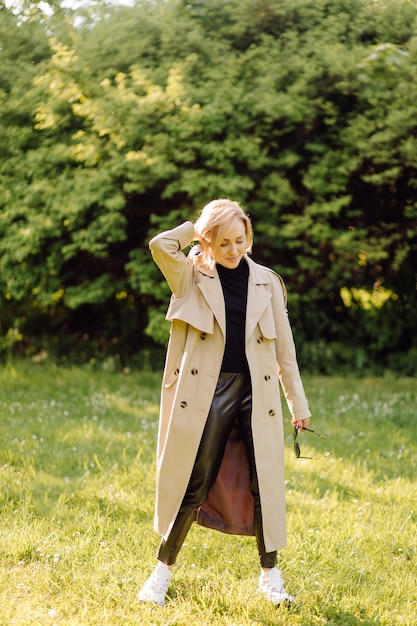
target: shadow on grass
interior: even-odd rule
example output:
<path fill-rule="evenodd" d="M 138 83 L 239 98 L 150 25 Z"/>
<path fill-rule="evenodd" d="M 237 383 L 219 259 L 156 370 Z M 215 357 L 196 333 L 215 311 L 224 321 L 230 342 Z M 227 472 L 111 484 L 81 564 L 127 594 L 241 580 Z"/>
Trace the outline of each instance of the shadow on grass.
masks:
<path fill-rule="evenodd" d="M 366 617 L 358 617 L 358 615 L 348 612 L 329 609 L 329 610 L 325 612 L 323 616 L 320 616 L 320 624 L 343 626 L 381 626 L 381 621 Z M 302 626 L 317 626 L 317 618 L 309 617 L 304 615 L 302 619 Z M 276 621 L 262 621 L 261 623 L 265 626 L 272 626 L 276 625 Z"/>
<path fill-rule="evenodd" d="M 210 624 L 216 625 L 225 624 L 249 624 L 267 626 L 276 626 L 288 624 L 300 624 L 304 626 L 330 625 L 345 626 L 382 626 L 382 622 L 367 615 L 364 607 L 358 606 L 355 613 L 344 610 L 335 605 L 304 607 L 296 602 L 290 606 L 275 606 L 261 599 L 255 606 L 250 606 L 242 600 L 242 607 L 237 598 L 231 600 L 226 590 L 222 592 L 213 581 L 208 581 L 207 585 L 180 578 L 170 587 L 167 596 L 167 601 L 165 609 L 158 608 L 159 617 L 164 618 L 164 610 L 166 620 L 160 623 L 179 625 L 186 624 L 191 615 L 197 615 L 210 620 Z M 185 621 L 171 621 L 172 610 L 177 617 L 180 613 Z M 247 600 L 255 599 L 252 594 Z"/>

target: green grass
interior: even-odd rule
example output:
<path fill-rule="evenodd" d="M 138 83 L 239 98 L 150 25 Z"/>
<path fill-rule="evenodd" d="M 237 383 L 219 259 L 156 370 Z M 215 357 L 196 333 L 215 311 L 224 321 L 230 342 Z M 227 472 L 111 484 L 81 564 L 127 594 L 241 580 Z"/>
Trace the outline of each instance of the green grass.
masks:
<path fill-rule="evenodd" d="M 328 437 L 326 443 L 306 432 L 299 436 L 302 454 L 320 455 L 328 448 L 334 453 L 328 460 L 295 460 L 287 410 L 286 443 L 288 545 L 280 554 L 280 564 L 288 590 L 296 596 L 297 604 L 289 610 L 272 607 L 255 593 L 259 571 L 254 539 L 228 536 L 195 526 L 191 530 L 176 565 L 165 609 L 136 602 L 137 591 L 152 569 L 159 538 L 152 528 L 154 488 L 154 458 L 158 411 L 160 375 L 146 372 L 113 373 L 85 368 L 64 369 L 45 363 L 21 362 L 0 369 L 0 625 L 92 625 L 201 626 L 286 625 L 317 626 L 327 624 L 374 626 L 415 625 L 417 621 L 417 551 L 416 420 L 417 380 L 411 379 L 304 378 L 314 418 L 310 426 Z"/>

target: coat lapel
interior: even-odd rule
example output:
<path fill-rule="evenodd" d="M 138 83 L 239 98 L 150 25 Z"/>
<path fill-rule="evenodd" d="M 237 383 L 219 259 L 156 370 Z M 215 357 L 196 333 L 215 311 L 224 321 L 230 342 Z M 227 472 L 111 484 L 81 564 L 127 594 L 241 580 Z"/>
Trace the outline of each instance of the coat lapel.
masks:
<path fill-rule="evenodd" d="M 205 274 L 200 274 L 200 279 L 197 284 L 208 306 L 213 313 L 219 325 L 224 337 L 226 333 L 226 324 L 224 298 L 220 281 L 217 272 L 212 276 Z"/>
<path fill-rule="evenodd" d="M 252 334 L 258 322 L 271 299 L 271 292 L 263 287 L 270 282 L 268 275 L 264 272 L 259 272 L 257 264 L 255 262 L 248 258 L 249 272 L 248 293 L 246 319 L 246 338 L 248 339 Z"/>

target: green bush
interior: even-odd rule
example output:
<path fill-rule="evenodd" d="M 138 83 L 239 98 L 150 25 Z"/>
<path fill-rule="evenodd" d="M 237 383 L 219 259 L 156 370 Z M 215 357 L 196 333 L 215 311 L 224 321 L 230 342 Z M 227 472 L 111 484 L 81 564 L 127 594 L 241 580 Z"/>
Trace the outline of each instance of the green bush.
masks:
<path fill-rule="evenodd" d="M 417 232 L 417 141 L 417 72 L 416 2 L 412 0 L 321 0 L 209 1 L 145 0 L 130 7 L 101 4 L 73 10 L 56 1 L 49 13 L 37 5 L 1 8 L 2 74 L 0 81 L 0 323 L 4 335 L 0 350 L 42 351 L 43 347 L 83 359 L 118 354 L 123 362 L 166 342 L 167 327 L 163 321 L 169 294 L 160 272 L 153 265 L 146 245 L 156 231 L 195 217 L 199 208 L 214 197 L 228 196 L 241 201 L 252 217 L 255 231 L 254 259 L 281 272 L 289 288 L 291 319 L 300 344 L 311 345 L 309 361 L 319 367 L 314 345 L 326 345 L 339 354 L 333 361 L 360 369 L 372 364 L 378 369 L 387 367 L 392 353 L 408 353 L 416 302 Z M 374 312 L 342 302 L 341 289 L 391 292 L 396 299 Z M 18 329 L 18 334 L 7 336 L 8 329 Z"/>

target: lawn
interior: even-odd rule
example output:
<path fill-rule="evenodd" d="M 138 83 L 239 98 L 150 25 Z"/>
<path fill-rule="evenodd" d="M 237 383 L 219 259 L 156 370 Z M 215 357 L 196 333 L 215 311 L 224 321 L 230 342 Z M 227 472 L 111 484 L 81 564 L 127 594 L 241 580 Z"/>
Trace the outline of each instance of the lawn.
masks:
<path fill-rule="evenodd" d="M 331 449 L 332 457 L 320 460 L 296 460 L 292 447 L 292 435 L 288 413 L 285 409 L 288 545 L 279 556 L 288 591 L 297 597 L 291 610 L 271 606 L 256 593 L 258 566 L 254 539 L 223 535 L 197 526 L 192 527 L 175 569 L 165 609 L 136 602 L 137 591 L 152 569 L 159 539 L 152 527 L 154 488 L 154 459 L 158 412 L 160 373 L 130 371 L 123 373 L 99 371 L 88 368 L 58 368 L 52 364 L 24 361 L 0 367 L 0 625 L 80 625 L 210 626 L 277 625 L 414 626 L 417 622 L 417 491 L 416 418 L 417 380 L 388 377 L 377 379 L 303 377 L 313 415 L 311 427 L 328 437 L 325 442 L 308 433 L 299 434 L 302 455 L 318 456 Z"/>

